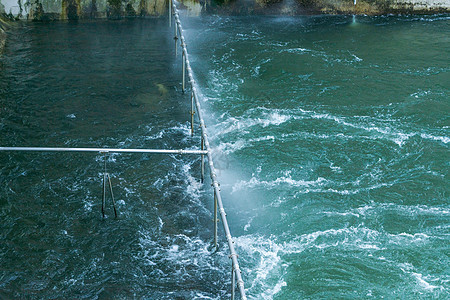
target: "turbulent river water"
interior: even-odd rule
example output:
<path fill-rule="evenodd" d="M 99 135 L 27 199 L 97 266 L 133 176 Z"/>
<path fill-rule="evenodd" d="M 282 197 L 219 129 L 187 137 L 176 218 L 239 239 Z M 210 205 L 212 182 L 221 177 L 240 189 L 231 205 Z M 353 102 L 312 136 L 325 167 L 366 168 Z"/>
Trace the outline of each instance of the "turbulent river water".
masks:
<path fill-rule="evenodd" d="M 448 14 L 423 17 L 355 17 L 348 16 L 276 17 L 230 17 L 210 16 L 182 18 L 191 61 L 200 91 L 229 220 L 249 299 L 449 298 L 450 294 L 450 215 L 448 173 L 450 50 Z M 209 253 L 212 236 L 212 191 L 208 183 L 200 184 L 199 157 L 127 154 L 23 153 L 0 152 L 0 298 L 87 298 L 222 299 L 229 296 L 231 264 L 222 230 L 219 252 Z M 189 131 L 189 96 L 181 94 L 180 57 L 174 56 L 173 28 L 168 28 L 166 19 L 138 19 L 134 20 L 67 23 L 27 24 L 10 31 L 7 47 L 0 61 L 0 146 L 33 146 L 197 149 L 200 144 L 199 132 L 192 138 Z M 115 220 L 108 197 L 106 219 L 100 215 L 103 161 L 106 159 L 120 216 Z"/>

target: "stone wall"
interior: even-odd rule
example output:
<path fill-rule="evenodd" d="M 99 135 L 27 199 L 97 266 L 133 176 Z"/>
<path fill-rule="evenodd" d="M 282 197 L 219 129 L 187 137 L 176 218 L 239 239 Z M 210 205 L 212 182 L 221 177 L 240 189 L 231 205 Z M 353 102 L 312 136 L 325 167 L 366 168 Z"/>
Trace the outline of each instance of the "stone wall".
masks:
<path fill-rule="evenodd" d="M 0 55 L 2 54 L 6 41 L 6 35 L 5 31 L 8 27 L 8 20 L 5 14 L 4 8 L 0 3 Z"/>
<path fill-rule="evenodd" d="M 450 12 L 450 0 L 179 0 L 191 14 L 197 15 L 203 12 L 226 14 L 279 14 L 288 15 L 311 14 L 365 14 L 372 15 L 392 13 L 423 13 Z M 1 0 L 6 7 L 6 13 L 15 10 L 14 17 L 25 18 L 31 20 L 79 19 L 94 18 L 120 18 L 140 16 L 158 16 L 166 14 L 169 0 Z"/>
<path fill-rule="evenodd" d="M 168 0 L 12 0 L 18 2 L 14 6 L 10 5 L 6 5 L 6 13 L 12 12 L 11 17 L 39 21 L 63 19 L 75 20 L 80 19 L 103 18 L 110 18 L 114 19 L 139 16 L 159 16 L 166 13 Z M 23 8 L 21 13 L 19 7 Z M 13 1 L 11 0 L 0 0 L 3 1 Z"/>
<path fill-rule="evenodd" d="M 287 15 L 310 14 L 359 14 L 376 15 L 394 13 L 411 14 L 450 13 L 450 0 L 211 0 L 182 0 L 187 7 L 193 6 L 193 3 L 199 3 L 204 10 L 216 13 L 245 14 L 283 14 Z"/>

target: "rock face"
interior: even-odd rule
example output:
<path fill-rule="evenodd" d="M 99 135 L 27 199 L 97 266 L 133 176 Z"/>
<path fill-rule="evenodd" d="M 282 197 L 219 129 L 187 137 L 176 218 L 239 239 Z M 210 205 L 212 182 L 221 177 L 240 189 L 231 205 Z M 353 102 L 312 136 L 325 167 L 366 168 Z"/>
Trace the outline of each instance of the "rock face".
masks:
<path fill-rule="evenodd" d="M 20 14 L 18 9 L 23 7 L 23 12 L 21 17 L 30 20 L 37 21 L 41 21 L 62 19 L 75 20 L 80 19 L 103 18 L 109 18 L 116 19 L 128 17 L 145 16 L 157 16 L 165 14 L 167 11 L 168 0 L 5 0 L 1 0 L 4 5 L 8 1 L 9 7 L 6 5 L 6 12 L 13 11 L 14 17 Z M 11 5 L 11 1 L 16 1 L 16 4 Z"/>
<path fill-rule="evenodd" d="M 4 9 L 2 12 L 2 7 L 0 7 L 0 56 L 2 53 L 5 45 L 6 39 L 5 28 L 7 23 L 6 19 L 4 16 Z"/>
<path fill-rule="evenodd" d="M 192 15 L 197 15 L 203 12 L 208 12 L 226 14 L 280 14 L 287 15 L 310 14 L 364 14 L 373 15 L 391 13 L 423 13 L 450 12 L 450 0 L 179 0 L 188 10 Z M 73 20 L 91 18 L 110 18 L 114 19 L 141 16 L 159 16 L 167 13 L 168 4 L 170 0 L 1 0 L 6 6 L 6 13 L 10 12 L 13 7 L 17 10 L 15 16 L 37 21 L 60 19 L 66 19 Z M 0 4 L 0 12 L 5 10 Z M 14 7 L 10 4 L 16 1 Z"/>
<path fill-rule="evenodd" d="M 418 13 L 446 13 L 450 12 L 450 0 L 211 0 L 184 0 L 182 3 L 189 7 L 193 3 L 198 2 L 206 11 L 236 14 L 283 14 L 287 15 L 310 14 L 359 14 L 376 15 L 392 13 L 404 13 L 409 14 Z"/>

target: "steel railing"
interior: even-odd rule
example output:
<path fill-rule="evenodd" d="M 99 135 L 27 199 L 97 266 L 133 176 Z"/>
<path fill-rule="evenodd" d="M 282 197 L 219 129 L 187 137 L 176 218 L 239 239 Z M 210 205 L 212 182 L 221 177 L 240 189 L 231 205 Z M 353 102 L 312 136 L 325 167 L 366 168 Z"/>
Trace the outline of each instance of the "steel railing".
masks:
<path fill-rule="evenodd" d="M 190 150 L 142 149 L 99 148 L 75 148 L 53 147 L 0 147 L 0 151 L 54 152 L 95 152 L 104 154 L 109 153 L 136 153 L 159 154 L 190 154 L 201 155 L 201 179 L 203 183 L 205 165 L 204 156 L 207 156 L 211 180 L 214 193 L 214 233 L 213 246 L 218 250 L 218 211 L 220 215 L 230 252 L 229 256 L 232 261 L 231 281 L 232 285 L 231 292 L 231 298 L 234 299 L 236 282 L 240 292 L 241 300 L 247 300 L 244 285 L 238 261 L 238 256 L 235 250 L 233 241 L 226 216 L 220 191 L 220 185 L 217 178 L 216 170 L 213 163 L 211 147 L 208 139 L 208 135 L 201 108 L 195 81 L 189 59 L 182 27 L 177 8 L 175 3 L 172 0 L 169 6 L 169 24 L 172 25 L 172 14 L 174 18 L 175 28 L 175 43 L 177 48 L 179 38 L 182 51 L 182 90 L 186 93 L 186 72 L 188 76 L 191 89 L 191 134 L 194 135 L 194 106 L 196 108 L 201 130 L 201 150 Z M 102 212 L 104 217 L 104 207 L 106 183 L 106 178 L 108 178 L 112 196 L 112 189 L 108 173 L 106 171 L 106 158 L 105 161 L 105 170 L 103 186 L 103 191 Z"/>
<path fill-rule="evenodd" d="M 189 78 L 189 82 L 191 87 L 191 134 L 193 134 L 194 126 L 193 127 L 194 103 L 196 108 L 201 130 L 201 149 L 206 148 L 212 186 L 214 190 L 214 245 L 217 249 L 217 208 L 220 214 L 230 252 L 230 257 L 232 261 L 232 276 L 231 281 L 232 285 L 231 294 L 231 298 L 234 299 L 235 293 L 235 282 L 236 280 L 240 292 L 241 300 L 247 299 L 238 261 L 238 256 L 235 250 L 233 241 L 228 224 L 220 192 L 220 185 L 217 179 L 216 171 L 213 162 L 211 149 L 200 103 L 197 91 L 196 84 L 188 56 L 187 48 L 177 7 L 175 2 L 171 0 L 171 6 L 169 3 L 169 24 L 171 27 L 173 14 L 175 25 L 175 40 L 176 48 L 179 39 L 182 52 L 182 91 L 186 92 L 186 71 Z M 202 160 L 202 177 L 203 175 L 203 158 Z"/>

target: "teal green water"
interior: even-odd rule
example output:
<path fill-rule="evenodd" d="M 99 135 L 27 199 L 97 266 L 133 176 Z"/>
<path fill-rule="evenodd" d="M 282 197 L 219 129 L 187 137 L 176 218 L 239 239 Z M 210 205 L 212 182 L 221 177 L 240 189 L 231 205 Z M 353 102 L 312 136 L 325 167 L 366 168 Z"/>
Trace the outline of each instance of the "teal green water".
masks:
<path fill-rule="evenodd" d="M 235 234 L 249 294 L 255 299 L 313 299 L 398 298 L 402 299 L 435 298 L 446 299 L 450 294 L 449 242 L 450 216 L 448 175 L 449 170 L 450 46 L 449 16 L 415 17 L 318 17 L 256 17 L 185 19 L 185 26 L 194 65 L 211 117 L 208 121 L 222 160 L 229 165 L 222 170 L 223 189 L 234 210 L 230 217 Z"/>
<path fill-rule="evenodd" d="M 115 221 L 108 193 L 105 220 L 101 216 L 103 156 L 99 154 L 61 153 L 21 153 L 1 152 L 0 157 L 0 299 L 111 299 L 115 298 L 182 299 L 221 297 L 229 293 L 228 258 L 225 250 L 213 256 L 208 250 L 212 237 L 211 192 L 200 184 L 199 157 L 177 156 L 115 154 L 107 157 L 107 169 L 110 174 L 119 216 Z M 179 71 L 180 57 L 175 58 L 171 33 L 166 20 L 140 19 L 134 21 L 61 23 L 28 23 L 10 32 L 4 55 L 0 59 L 0 146 L 96 147 L 170 149 L 199 148 L 200 136 L 190 137 L 189 113 L 190 105 L 186 96 L 182 95 Z"/>
<path fill-rule="evenodd" d="M 448 15 L 421 17 L 245 17 L 182 17 L 192 66 L 200 89 L 228 219 L 235 241 L 249 299 L 447 299 L 450 295 L 449 242 L 450 238 L 449 171 L 449 83 L 450 47 Z M 222 230 L 219 253 L 211 254 L 208 250 L 212 236 L 212 190 L 199 182 L 199 158 L 172 156 L 114 155 L 107 158 L 120 217 L 114 221 L 109 205 L 105 221 L 100 215 L 103 156 L 91 154 L 0 153 L 0 298 L 67 298 L 224 299 L 229 297 L 231 266 Z M 10 32 L 5 53 L 0 59 L 0 145 L 5 146 L 49 146 L 151 148 L 197 148 L 200 143 L 198 133 L 191 139 L 189 129 L 189 97 L 180 93 L 180 56 L 174 57 L 173 28 L 167 28 L 167 20 L 139 19 L 133 21 L 27 24 Z"/>

